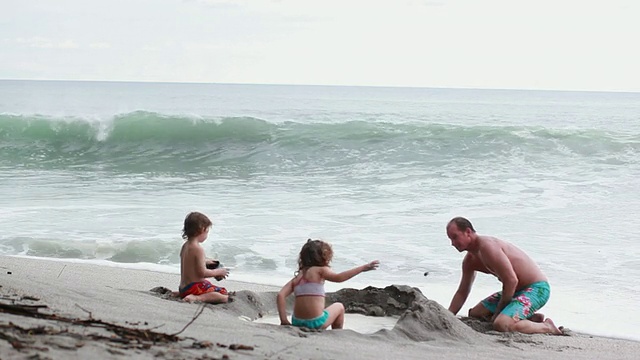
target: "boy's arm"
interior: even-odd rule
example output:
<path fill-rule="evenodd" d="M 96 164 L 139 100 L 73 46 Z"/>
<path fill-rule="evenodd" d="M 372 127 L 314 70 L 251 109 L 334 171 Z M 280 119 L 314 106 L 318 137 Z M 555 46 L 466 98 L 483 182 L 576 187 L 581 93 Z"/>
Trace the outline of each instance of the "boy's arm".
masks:
<path fill-rule="evenodd" d="M 331 268 L 327 266 L 323 267 L 320 272 L 322 277 L 326 280 L 339 283 L 348 280 L 362 272 L 374 270 L 378 267 L 380 261 L 376 260 L 367 264 L 359 266 L 343 272 L 339 273 L 333 272 Z"/>
<path fill-rule="evenodd" d="M 292 285 L 293 280 L 291 280 L 281 289 L 277 295 L 277 307 L 281 323 L 281 325 L 292 325 L 288 320 L 286 310 L 286 299 L 293 291 L 293 283 Z"/>
<path fill-rule="evenodd" d="M 194 257 L 194 265 L 196 274 L 198 277 L 205 278 L 220 276 L 226 277 L 228 270 L 219 268 L 212 270 L 206 268 L 206 259 L 204 250 L 201 246 L 193 247 Z"/>

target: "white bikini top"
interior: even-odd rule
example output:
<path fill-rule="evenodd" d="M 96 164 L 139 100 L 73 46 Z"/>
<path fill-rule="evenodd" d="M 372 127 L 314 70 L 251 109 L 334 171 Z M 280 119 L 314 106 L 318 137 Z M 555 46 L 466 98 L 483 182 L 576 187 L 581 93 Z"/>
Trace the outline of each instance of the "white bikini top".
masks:
<path fill-rule="evenodd" d="M 323 283 L 310 282 L 305 279 L 303 274 L 300 279 L 295 283 L 293 287 L 294 293 L 296 297 L 301 296 L 320 296 L 325 297 L 325 291 Z"/>

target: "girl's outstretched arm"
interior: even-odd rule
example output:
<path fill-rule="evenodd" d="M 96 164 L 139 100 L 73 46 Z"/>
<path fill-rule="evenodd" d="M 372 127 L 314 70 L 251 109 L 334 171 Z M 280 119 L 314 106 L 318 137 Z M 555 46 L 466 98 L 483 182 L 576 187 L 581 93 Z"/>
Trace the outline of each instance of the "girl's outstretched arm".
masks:
<path fill-rule="evenodd" d="M 286 308 L 286 299 L 293 291 L 293 279 L 284 285 L 277 295 L 277 307 L 281 323 L 281 325 L 291 325 L 287 317 Z"/>
<path fill-rule="evenodd" d="M 326 280 L 339 283 L 348 280 L 362 272 L 373 270 L 377 269 L 379 263 L 378 259 L 371 262 L 340 273 L 336 273 L 332 271 L 330 267 L 323 267 L 321 271 L 322 277 Z"/>

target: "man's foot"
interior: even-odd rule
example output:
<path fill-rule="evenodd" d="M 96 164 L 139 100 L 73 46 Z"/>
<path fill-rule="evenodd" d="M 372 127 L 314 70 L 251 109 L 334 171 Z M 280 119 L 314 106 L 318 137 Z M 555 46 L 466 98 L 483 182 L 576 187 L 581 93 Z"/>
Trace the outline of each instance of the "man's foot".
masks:
<path fill-rule="evenodd" d="M 189 303 L 191 303 L 198 300 L 196 296 L 194 295 L 187 295 L 187 296 L 183 298 L 183 300 Z"/>
<path fill-rule="evenodd" d="M 544 314 L 540 313 L 536 313 L 527 320 L 529 320 L 533 322 L 541 323 L 544 322 L 545 319 Z"/>
<path fill-rule="evenodd" d="M 546 323 L 549 329 L 549 333 L 556 335 L 562 335 L 564 334 L 562 330 L 555 325 L 555 324 L 551 319 L 547 318 L 548 319 L 544 320 L 544 323 Z"/>

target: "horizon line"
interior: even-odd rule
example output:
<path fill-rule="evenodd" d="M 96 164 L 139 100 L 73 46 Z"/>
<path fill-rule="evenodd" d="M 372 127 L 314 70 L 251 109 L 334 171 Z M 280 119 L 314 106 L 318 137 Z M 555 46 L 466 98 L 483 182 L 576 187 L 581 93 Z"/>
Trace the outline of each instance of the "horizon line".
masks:
<path fill-rule="evenodd" d="M 575 92 L 636 94 L 640 93 L 640 90 L 596 90 L 574 89 L 529 88 L 515 88 L 489 87 L 485 88 L 475 87 L 465 87 L 417 86 L 383 85 L 355 85 L 333 84 L 311 84 L 277 83 L 227 82 L 208 82 L 186 81 L 164 81 L 142 80 L 105 80 L 83 79 L 35 79 L 13 78 L 0 78 L 1 81 L 65 82 L 74 82 L 117 83 L 161 84 L 220 85 L 238 85 L 261 86 L 296 86 L 319 87 L 352 87 L 375 88 L 394 88 L 417 89 L 461 90 L 480 90 L 503 91 L 529 91 L 552 92 Z"/>

